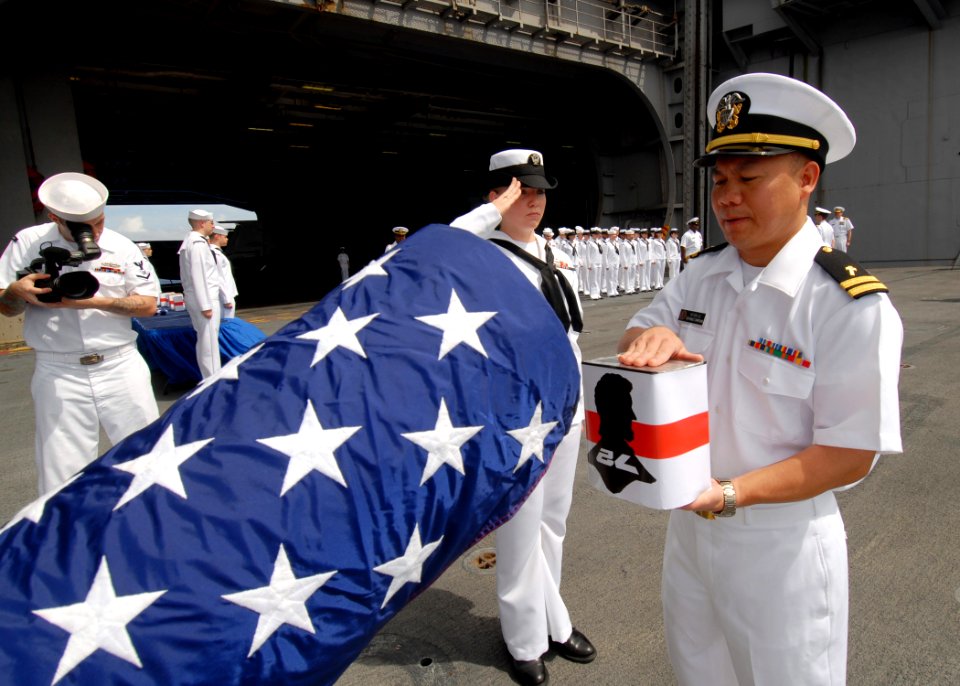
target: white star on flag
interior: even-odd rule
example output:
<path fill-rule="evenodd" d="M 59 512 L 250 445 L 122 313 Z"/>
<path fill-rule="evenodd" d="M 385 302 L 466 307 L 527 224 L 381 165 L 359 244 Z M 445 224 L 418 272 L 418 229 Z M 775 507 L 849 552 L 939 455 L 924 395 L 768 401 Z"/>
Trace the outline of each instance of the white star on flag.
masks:
<path fill-rule="evenodd" d="M 443 537 L 425 546 L 421 545 L 421 538 L 418 525 L 416 525 L 403 556 L 394 559 L 378 566 L 374 567 L 374 571 L 393 577 L 380 609 L 385 607 L 394 594 L 407 582 L 417 583 L 421 582 L 422 567 L 426 560 L 442 542 Z"/>
<path fill-rule="evenodd" d="M 425 466 L 420 484 L 422 486 L 443 464 L 448 464 L 460 473 L 464 475 L 464 469 L 461 446 L 484 427 L 483 426 L 463 427 L 453 427 L 445 401 L 442 397 L 434 430 L 404 433 L 400 435 L 414 443 L 427 451 L 427 462 Z"/>
<path fill-rule="evenodd" d="M 297 336 L 298 339 L 317 340 L 317 347 L 310 367 L 314 366 L 331 352 L 338 347 L 343 347 L 366 359 L 366 354 L 355 334 L 366 326 L 379 315 L 377 313 L 351 320 L 347 320 L 342 310 L 338 307 L 327 324 L 319 329 Z"/>
<path fill-rule="evenodd" d="M 35 523 L 39 523 L 41 519 L 48 501 L 81 476 L 84 472 L 80 471 L 62 484 L 44 494 L 20 510 L 4 527 L 0 528 L 0 535 L 23 519 L 27 519 Z"/>
<path fill-rule="evenodd" d="M 116 596 L 106 557 L 104 555 L 85 600 L 80 603 L 32 611 L 37 615 L 71 634 L 51 684 L 55 684 L 65 675 L 99 648 L 142 669 L 141 661 L 126 629 L 126 625 L 164 594 L 166 590 L 123 596 Z"/>
<path fill-rule="evenodd" d="M 199 394 L 218 381 L 238 381 L 239 366 L 263 347 L 262 342 L 241 355 L 233 358 L 225 365 L 221 369 L 218 373 L 209 377 L 205 378 L 189 396 L 191 398 Z"/>
<path fill-rule="evenodd" d="M 400 251 L 392 251 L 375 261 L 371 261 L 367 266 L 343 282 L 343 291 L 355 285 L 364 278 L 371 276 L 388 276 L 387 272 L 381 266 L 394 257 Z"/>
<path fill-rule="evenodd" d="M 306 601 L 333 576 L 338 572 L 336 570 L 299 578 L 295 577 L 284 547 L 281 543 L 270 580 L 269 585 L 244 591 L 223 595 L 223 599 L 260 614 L 247 658 L 251 657 L 264 643 L 273 634 L 285 623 L 313 634 L 315 630 L 306 607 Z"/>
<path fill-rule="evenodd" d="M 466 312 L 455 289 L 451 289 L 451 295 L 447 312 L 443 314 L 421 316 L 415 317 L 419 321 L 441 330 L 443 334 L 441 342 L 438 360 L 443 358 L 446 354 L 460 343 L 464 343 L 478 352 L 487 357 L 485 349 L 478 336 L 478 329 L 498 312 Z"/>
<path fill-rule="evenodd" d="M 187 497 L 178 467 L 215 439 L 211 438 L 176 446 L 173 433 L 173 425 L 169 425 L 151 450 L 146 454 L 129 461 L 113 465 L 114 468 L 135 475 L 129 486 L 114 508 L 115 511 L 154 485 L 159 485 L 187 500 Z"/>
<path fill-rule="evenodd" d="M 290 460 L 280 492 L 281 497 L 314 469 L 347 488 L 347 485 L 333 453 L 337 449 L 362 427 L 345 427 L 334 429 L 324 429 L 309 398 L 298 432 L 293 434 L 257 439 L 261 443 L 288 456 Z"/>
<path fill-rule="evenodd" d="M 538 402 L 529 425 L 525 428 L 510 430 L 506 432 L 521 444 L 521 450 L 517 465 L 513 471 L 517 472 L 533 454 L 543 463 L 544 459 L 543 452 L 545 438 L 558 423 L 557 421 L 547 422 L 542 422 L 542 403 Z"/>

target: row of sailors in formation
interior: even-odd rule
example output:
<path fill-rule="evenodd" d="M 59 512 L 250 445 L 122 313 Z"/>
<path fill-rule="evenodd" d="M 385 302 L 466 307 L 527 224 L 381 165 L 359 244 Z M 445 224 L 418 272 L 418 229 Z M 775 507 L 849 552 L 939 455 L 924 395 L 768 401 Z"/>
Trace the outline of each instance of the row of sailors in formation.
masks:
<path fill-rule="evenodd" d="M 581 293 L 595 301 L 604 296 L 612 297 L 659 290 L 668 282 L 679 274 L 681 262 L 681 242 L 676 228 L 632 229 L 621 230 L 617 227 L 606 229 L 596 227 L 586 230 L 579 226 L 574 229 L 563 227 L 556 233 L 550 228 L 543 229 L 543 236 L 552 250 L 558 249 L 572 257 L 572 267 L 576 269 Z M 699 232 L 697 217 L 688 221 L 688 229 L 684 236 L 684 254 L 689 256 L 702 249 L 702 236 Z"/>

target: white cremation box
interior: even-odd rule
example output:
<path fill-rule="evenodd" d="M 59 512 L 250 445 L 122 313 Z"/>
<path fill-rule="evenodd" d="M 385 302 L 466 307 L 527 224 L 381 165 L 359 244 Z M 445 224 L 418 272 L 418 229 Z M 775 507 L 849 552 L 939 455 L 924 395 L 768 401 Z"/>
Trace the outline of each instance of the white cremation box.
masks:
<path fill-rule="evenodd" d="M 688 504 L 710 485 L 710 454 L 706 364 L 672 360 L 659 367 L 630 367 L 621 365 L 615 356 L 582 362 L 586 415 L 585 436 L 588 443 L 588 479 L 595 488 L 610 495 L 655 509 L 671 509 Z"/>

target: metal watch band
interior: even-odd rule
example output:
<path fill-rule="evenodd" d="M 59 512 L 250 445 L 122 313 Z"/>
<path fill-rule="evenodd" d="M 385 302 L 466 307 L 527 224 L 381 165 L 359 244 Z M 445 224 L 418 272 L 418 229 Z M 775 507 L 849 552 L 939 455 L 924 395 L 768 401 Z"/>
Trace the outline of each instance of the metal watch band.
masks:
<path fill-rule="evenodd" d="M 729 517 L 734 515 L 736 511 L 736 493 L 731 480 L 717 480 L 722 489 L 723 495 L 723 509 L 714 515 L 718 517 Z"/>

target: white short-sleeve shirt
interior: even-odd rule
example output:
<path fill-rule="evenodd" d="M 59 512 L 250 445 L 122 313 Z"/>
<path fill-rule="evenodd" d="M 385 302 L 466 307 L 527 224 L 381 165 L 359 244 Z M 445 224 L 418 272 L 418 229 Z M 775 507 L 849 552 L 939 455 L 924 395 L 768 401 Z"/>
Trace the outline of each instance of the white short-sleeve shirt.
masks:
<path fill-rule="evenodd" d="M 781 460 L 813 444 L 894 453 L 901 451 L 898 390 L 899 366 L 903 331 L 900 318 L 886 294 L 871 294 L 854 300 L 813 260 L 822 246 L 821 236 L 810 220 L 757 276 L 744 280 L 745 266 L 733 247 L 697 258 L 645 308 L 632 317 L 627 327 L 666 326 L 678 334 L 689 351 L 703 354 L 708 364 L 710 434 L 713 474 L 730 478 Z M 768 352 L 767 343 L 785 352 L 780 357 Z"/>
<path fill-rule="evenodd" d="M 136 334 L 131 327 L 131 317 L 95 309 L 51 309 L 27 305 L 24 319 L 24 341 L 38 351 L 68 353 L 101 351 L 135 341 Z M 81 262 L 79 266 L 64 266 L 60 272 L 85 271 L 92 273 L 100 284 L 97 295 L 119 298 L 135 294 L 159 298 L 160 286 L 152 265 L 132 241 L 106 227 L 97 241 L 102 255 L 94 260 Z M 63 238 L 54 222 L 21 229 L 0 258 L 0 288 L 6 288 L 17 279 L 16 272 L 28 267 L 31 261 L 39 257 L 42 244 L 47 243 L 74 251 L 78 246 Z"/>

